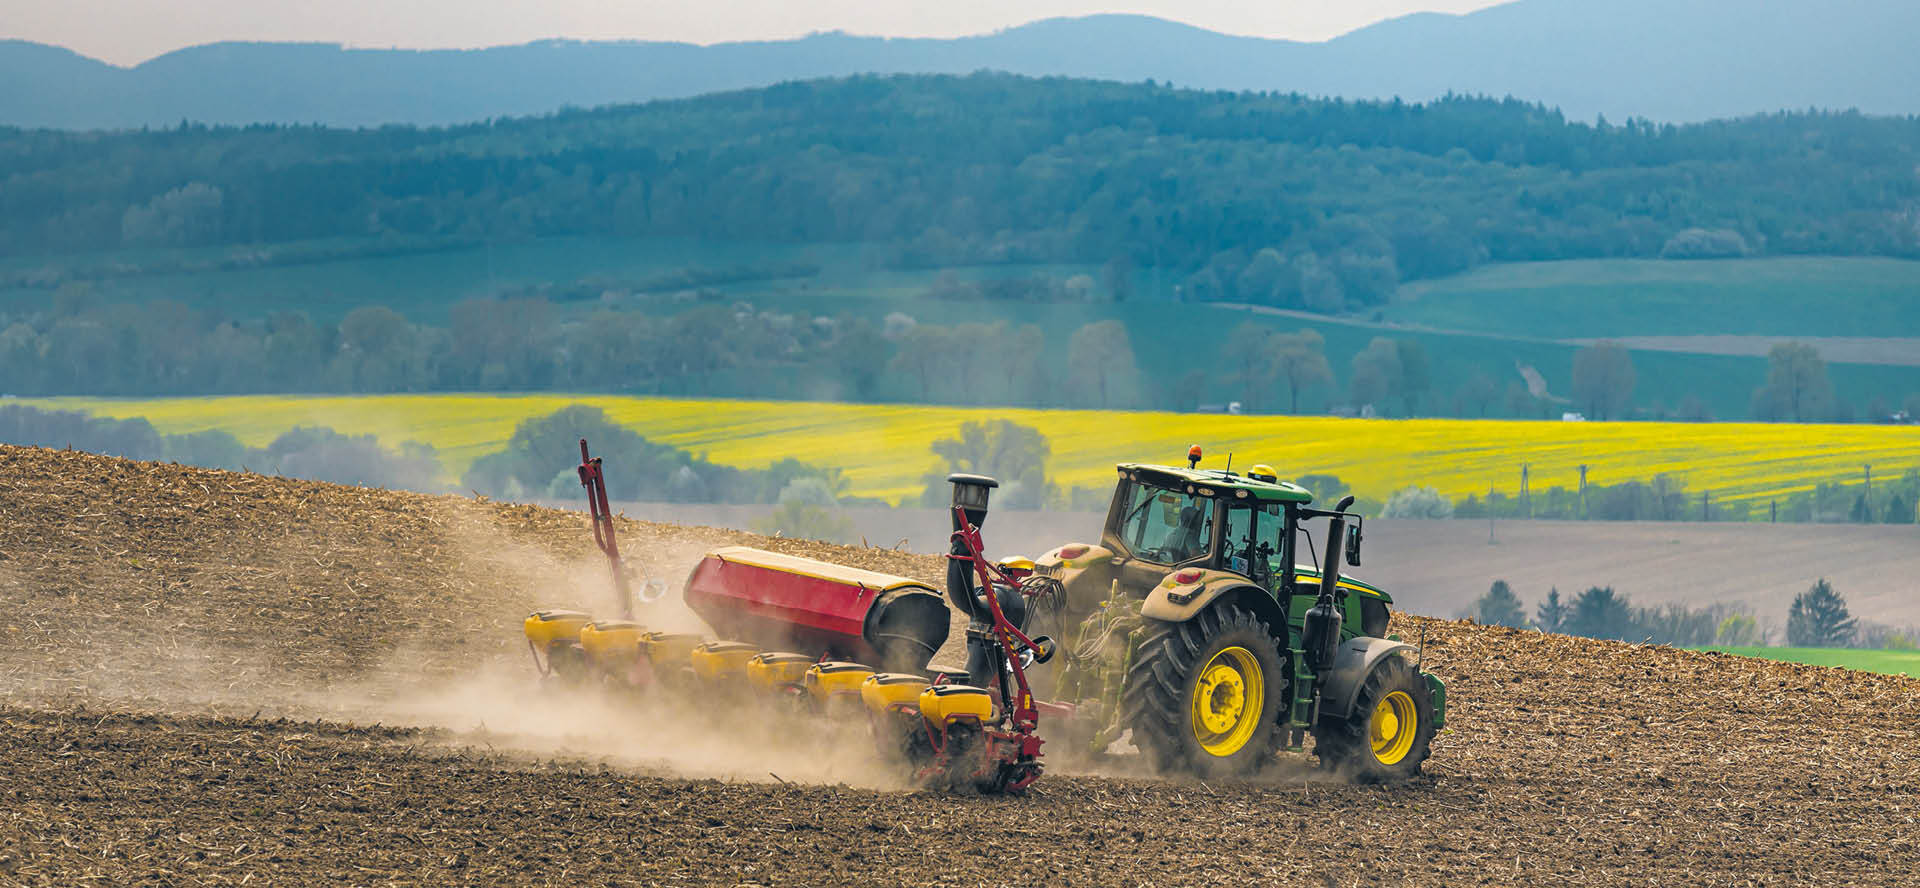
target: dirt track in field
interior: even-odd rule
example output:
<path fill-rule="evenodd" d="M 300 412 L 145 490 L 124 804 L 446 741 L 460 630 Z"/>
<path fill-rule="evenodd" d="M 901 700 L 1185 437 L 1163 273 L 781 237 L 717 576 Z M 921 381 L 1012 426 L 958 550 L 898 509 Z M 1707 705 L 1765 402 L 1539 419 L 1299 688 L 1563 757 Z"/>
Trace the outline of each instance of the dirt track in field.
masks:
<path fill-rule="evenodd" d="M 341 487 L 0 446 L 0 884 L 476 884 L 863 885 L 1518 884 L 1905 885 L 1920 877 L 1920 681 L 1406 618 L 1397 631 L 1427 638 L 1427 665 L 1448 680 L 1453 714 L 1421 781 L 1388 788 L 1322 782 L 1296 764 L 1255 783 L 1201 783 L 1050 773 L 1026 799 L 963 798 L 897 788 L 845 744 L 695 723 L 720 717 L 533 698 L 517 621 L 533 605 L 594 605 L 602 574 L 578 514 Z M 707 547 L 748 535 L 629 523 L 625 540 L 656 572 L 677 573 Z M 759 544 L 931 579 L 938 559 L 761 538 Z M 1418 590 L 1395 590 L 1416 610 Z"/>

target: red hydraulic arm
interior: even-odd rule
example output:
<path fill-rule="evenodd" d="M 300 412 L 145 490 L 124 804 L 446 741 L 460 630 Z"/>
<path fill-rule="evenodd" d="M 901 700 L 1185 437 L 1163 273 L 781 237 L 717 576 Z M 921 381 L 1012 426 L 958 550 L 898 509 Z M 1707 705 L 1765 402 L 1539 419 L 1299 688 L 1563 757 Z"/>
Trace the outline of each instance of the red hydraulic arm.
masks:
<path fill-rule="evenodd" d="M 1044 660 L 1052 652 L 1025 634 L 1006 617 L 993 590 L 996 580 L 1017 587 L 1021 584 L 987 559 L 979 528 L 968 521 L 964 509 L 956 505 L 954 509 L 961 528 L 952 535 L 964 544 L 968 555 L 949 555 L 950 560 L 971 561 L 992 618 L 992 632 L 1006 660 L 1006 667 L 1013 677 L 1013 687 L 1006 687 L 1005 675 L 1000 675 L 1003 697 L 1010 705 L 1009 733 L 988 732 L 997 739 L 1007 742 L 1010 752 L 1031 762 L 1038 758 L 1042 740 L 1037 735 L 1039 712 L 1026 677 L 1020 653 L 1029 652 Z M 1039 777 L 1040 769 L 1035 761 L 1006 786 L 1007 791 L 1019 792 Z"/>
<path fill-rule="evenodd" d="M 603 477 L 601 457 L 590 457 L 587 442 L 583 437 L 580 441 L 581 462 L 577 470 L 581 482 L 587 491 L 596 546 L 608 557 L 614 579 L 614 587 L 621 619 L 633 619 L 633 598 L 615 536 L 615 530 Z"/>

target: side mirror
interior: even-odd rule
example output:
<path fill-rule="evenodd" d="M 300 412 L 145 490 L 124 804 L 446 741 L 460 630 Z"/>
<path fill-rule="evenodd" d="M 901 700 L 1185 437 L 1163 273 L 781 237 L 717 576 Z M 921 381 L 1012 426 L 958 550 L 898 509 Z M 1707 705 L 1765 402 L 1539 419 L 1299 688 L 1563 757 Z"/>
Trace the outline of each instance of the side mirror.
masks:
<path fill-rule="evenodd" d="M 1361 557 L 1362 525 L 1356 523 L 1349 532 L 1345 545 L 1345 559 L 1350 566 L 1361 566 Z"/>

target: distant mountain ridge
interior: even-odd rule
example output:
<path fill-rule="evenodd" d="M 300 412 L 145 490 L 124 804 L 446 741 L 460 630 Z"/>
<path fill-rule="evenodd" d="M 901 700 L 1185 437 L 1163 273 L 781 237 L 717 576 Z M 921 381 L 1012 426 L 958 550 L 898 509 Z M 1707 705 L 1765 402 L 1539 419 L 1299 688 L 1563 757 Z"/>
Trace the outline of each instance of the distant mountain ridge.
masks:
<path fill-rule="evenodd" d="M 116 67 L 60 48 L 16 40 L 0 43 L 0 125 L 73 129 L 161 127 L 184 119 L 213 124 L 288 123 L 365 126 L 387 123 L 443 124 L 698 94 L 855 73 L 965 73 L 983 69 L 1128 81 L 1154 79 L 1194 88 L 1298 92 L 1320 97 L 1428 99 L 1450 92 L 1518 97 L 1563 109 L 1570 117 L 1688 121 L 1789 109 L 1856 109 L 1875 114 L 1920 114 L 1920 54 L 1909 45 L 1920 29 L 1920 3 L 1903 0 L 1521 0 L 1466 15 L 1423 13 L 1392 19 L 1319 44 L 1233 36 L 1145 16 L 1111 15 L 1046 20 L 986 35 L 951 39 L 859 37 L 835 32 L 782 41 L 715 44 L 549 41 L 477 50 L 384 50 L 297 43 L 217 43 L 175 51 L 131 68 Z"/>

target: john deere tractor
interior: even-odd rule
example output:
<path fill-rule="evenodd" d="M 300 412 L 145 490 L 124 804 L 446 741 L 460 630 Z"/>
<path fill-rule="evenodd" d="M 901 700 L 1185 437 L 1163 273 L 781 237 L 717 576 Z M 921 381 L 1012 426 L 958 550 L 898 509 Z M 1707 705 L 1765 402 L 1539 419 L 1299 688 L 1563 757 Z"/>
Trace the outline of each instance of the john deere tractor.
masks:
<path fill-rule="evenodd" d="M 1099 542 L 1061 545 L 1035 561 L 1032 580 L 1022 584 L 1038 620 L 1080 621 L 1078 627 L 1047 627 L 1073 634 L 1055 690 L 1056 699 L 1073 702 L 1073 719 L 1093 749 L 1104 749 L 1126 734 L 1159 770 L 1214 776 L 1251 773 L 1280 750 L 1302 751 L 1308 734 L 1323 766 L 1368 783 L 1416 775 L 1444 718 L 1445 685 L 1415 665 L 1413 647 L 1387 635 L 1391 600 L 1383 590 L 1341 575 L 1341 563 L 1360 565 L 1363 519 L 1349 512 L 1351 496 L 1329 509 L 1312 509 L 1313 495 L 1261 465 L 1243 473 L 1198 468 L 1202 453 L 1196 444 L 1185 467 L 1124 463 Z M 1323 555 L 1315 551 L 1312 526 L 1323 519 Z"/>
<path fill-rule="evenodd" d="M 1199 468 L 1200 447 L 1191 449 L 1186 468 L 1124 463 L 1099 543 L 1062 545 L 1036 560 L 986 558 L 982 533 L 995 480 L 970 473 L 950 475 L 953 493 L 946 602 L 968 618 L 966 667 L 929 665 L 948 637 L 951 615 L 932 586 L 921 581 L 741 546 L 714 548 L 689 573 L 682 597 L 717 635 L 645 630 L 633 603 L 649 604 L 660 592 L 634 595 L 617 544 L 600 464 L 581 441 L 580 477 L 588 492 L 594 538 L 611 563 L 619 620 L 568 610 L 535 611 L 523 624 L 530 655 L 544 677 L 688 695 L 704 700 L 779 699 L 775 712 L 839 717 L 864 711 L 887 759 L 907 762 L 915 781 L 1020 793 L 1042 775 L 1042 744 L 1104 753 L 1128 736 L 1158 770 L 1213 776 L 1252 773 L 1282 749 L 1302 751 L 1309 733 L 1323 765 L 1363 782 L 1401 779 L 1417 773 L 1444 718 L 1444 686 L 1409 660 L 1414 648 L 1386 635 L 1391 601 L 1380 589 L 1341 576 L 1340 563 L 1359 565 L 1362 523 L 1346 499 L 1330 510 L 1312 509 L 1312 495 L 1260 465 L 1243 474 Z M 1321 558 L 1310 528 L 1325 520 Z"/>

